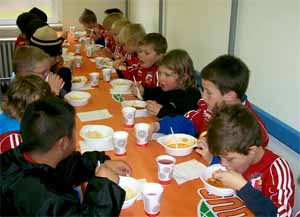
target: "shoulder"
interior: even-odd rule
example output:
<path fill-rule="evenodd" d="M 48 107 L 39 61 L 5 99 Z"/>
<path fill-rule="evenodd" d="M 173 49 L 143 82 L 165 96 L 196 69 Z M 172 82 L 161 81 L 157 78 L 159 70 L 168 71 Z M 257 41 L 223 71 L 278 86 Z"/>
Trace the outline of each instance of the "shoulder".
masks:
<path fill-rule="evenodd" d="M 0 122 L 5 123 L 0 125 L 0 134 L 7 133 L 5 132 L 12 131 L 19 131 L 20 129 L 20 123 L 17 119 L 10 117 L 5 113 L 4 112 L 0 114 Z"/>

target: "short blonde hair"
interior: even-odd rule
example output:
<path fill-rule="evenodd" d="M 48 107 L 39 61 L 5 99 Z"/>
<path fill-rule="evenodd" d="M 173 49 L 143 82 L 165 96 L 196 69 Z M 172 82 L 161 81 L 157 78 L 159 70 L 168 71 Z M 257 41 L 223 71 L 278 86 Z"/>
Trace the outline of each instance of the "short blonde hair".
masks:
<path fill-rule="evenodd" d="M 145 32 L 144 28 L 141 24 L 131 23 L 129 24 L 128 24 L 122 28 L 118 36 L 118 39 L 120 43 L 124 44 L 128 42 L 129 41 L 135 41 L 139 43 L 144 37 L 146 33 Z"/>
<path fill-rule="evenodd" d="M 123 15 L 120 13 L 113 13 L 108 15 L 104 18 L 103 23 L 103 27 L 106 29 L 104 30 L 110 31 L 114 22 L 118 20 L 123 18 Z"/>
<path fill-rule="evenodd" d="M 52 95 L 51 89 L 48 83 L 36 75 L 31 75 L 16 77 L 9 86 L 3 98 L 1 106 L 2 110 L 11 117 L 21 120 L 23 116 L 25 110 L 28 104 L 44 96 L 48 96 Z"/>
<path fill-rule="evenodd" d="M 128 24 L 130 24 L 130 21 L 126 18 L 121 18 L 123 19 L 116 20 L 112 25 L 111 29 L 117 33 L 118 34 L 120 33 L 121 29 L 127 25 Z"/>
<path fill-rule="evenodd" d="M 83 12 L 82 13 L 79 18 L 79 22 L 82 24 L 83 23 L 89 24 L 93 23 L 97 23 L 97 18 L 94 12 L 93 11 L 86 8 L 85 8 Z"/>
<path fill-rule="evenodd" d="M 17 75 L 22 73 L 23 72 L 32 72 L 38 63 L 40 63 L 44 61 L 45 60 L 49 60 L 50 56 L 42 50 L 40 48 L 32 46 L 22 46 L 24 47 L 17 48 L 15 52 L 14 51 L 13 62 L 13 70 L 16 74 Z"/>

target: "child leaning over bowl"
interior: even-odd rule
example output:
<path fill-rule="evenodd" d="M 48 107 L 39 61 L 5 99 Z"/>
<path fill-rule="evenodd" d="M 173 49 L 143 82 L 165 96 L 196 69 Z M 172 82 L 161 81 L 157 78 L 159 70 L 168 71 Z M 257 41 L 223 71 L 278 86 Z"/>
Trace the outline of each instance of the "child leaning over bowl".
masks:
<path fill-rule="evenodd" d="M 138 86 L 141 94 L 146 102 L 146 107 L 149 113 L 158 117 L 161 118 L 168 115 L 173 116 L 186 113 L 188 111 L 197 107 L 197 102 L 201 95 L 196 83 L 195 78 L 195 72 L 192 60 L 188 53 L 184 50 L 179 49 L 175 49 L 168 52 L 159 63 L 158 70 L 158 74 L 159 86 L 152 88 L 145 88 L 141 85 Z"/>
<path fill-rule="evenodd" d="M 250 74 L 248 68 L 245 63 L 236 57 L 228 55 L 222 55 L 214 60 L 206 66 L 203 69 L 201 73 L 201 79 L 203 87 L 202 98 L 198 102 L 198 109 L 187 112 L 185 116 L 179 115 L 172 117 L 167 116 L 163 118 L 158 122 L 151 124 L 151 132 L 156 132 L 169 134 L 171 126 L 176 133 L 184 133 L 196 136 L 201 134 L 206 131 L 206 127 L 214 112 L 213 111 L 224 104 L 242 104 L 253 113 L 260 125 L 263 137 L 262 147 L 268 145 L 269 138 L 265 127 L 263 123 L 260 119 L 254 112 L 249 101 L 247 99 L 245 94 L 248 86 Z M 199 138 L 199 148 L 195 150 L 209 163 L 212 162 L 218 162 L 218 158 L 212 158 L 212 155 L 208 151 L 205 137 Z"/>
<path fill-rule="evenodd" d="M 0 181 L 1 189 L 1 207 L 10 207 L 6 209 L 1 209 L 1 216 L 35 216 L 39 215 L 50 216 L 119 216 L 122 205 L 125 199 L 125 191 L 118 185 L 119 179 L 119 175 L 131 175 L 131 168 L 125 161 L 117 160 L 112 160 L 103 152 L 87 152 L 82 155 L 78 152 L 74 151 L 76 146 L 75 123 L 75 110 L 71 105 L 56 97 L 44 97 L 30 104 L 26 109 L 21 124 L 21 133 L 23 141 L 16 149 L 8 151 L 0 155 L 1 167 L 1 177 Z M 73 187 L 81 184 L 88 181 L 85 191 L 83 202 L 81 203 Z"/>
<path fill-rule="evenodd" d="M 207 138 L 209 146 L 209 151 L 213 154 L 221 157 L 222 165 L 226 167 L 227 171 L 217 171 L 213 173 L 212 177 L 222 182 L 224 186 L 234 189 L 239 197 L 243 200 L 248 208 L 257 216 L 291 216 L 294 203 L 294 182 L 292 172 L 287 162 L 282 158 L 271 151 L 261 146 L 262 142 L 262 136 L 260 126 L 252 112 L 240 104 L 223 106 L 209 122 L 207 129 Z"/>

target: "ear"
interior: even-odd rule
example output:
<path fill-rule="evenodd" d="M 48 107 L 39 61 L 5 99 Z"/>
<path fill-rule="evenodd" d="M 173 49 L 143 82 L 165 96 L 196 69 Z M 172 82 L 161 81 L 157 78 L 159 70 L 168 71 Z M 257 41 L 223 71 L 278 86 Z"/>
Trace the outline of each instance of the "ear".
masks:
<path fill-rule="evenodd" d="M 259 147 L 255 145 L 251 146 L 250 146 L 249 150 L 249 154 L 256 155 L 258 151 L 258 149 Z"/>
<path fill-rule="evenodd" d="M 227 104 L 232 104 L 232 102 L 236 102 L 237 96 L 237 95 L 234 91 L 230 91 L 224 94 L 224 100 L 226 103 Z"/>
<path fill-rule="evenodd" d="M 55 144 L 55 147 L 58 152 L 60 152 L 64 153 L 67 148 L 69 143 L 67 143 L 69 142 L 65 140 L 68 138 L 65 137 L 60 138 Z"/>

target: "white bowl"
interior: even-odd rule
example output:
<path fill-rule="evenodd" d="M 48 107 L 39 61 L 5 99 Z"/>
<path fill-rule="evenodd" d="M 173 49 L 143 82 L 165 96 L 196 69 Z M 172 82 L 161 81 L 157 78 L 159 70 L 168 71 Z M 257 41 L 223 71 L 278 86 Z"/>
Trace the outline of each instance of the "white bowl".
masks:
<path fill-rule="evenodd" d="M 126 198 L 122 207 L 122 209 L 124 209 L 128 208 L 133 205 L 139 195 L 140 195 L 142 187 L 138 181 L 135 178 L 123 176 L 120 176 L 119 185 L 121 187 L 126 191 Z"/>
<path fill-rule="evenodd" d="M 87 78 L 84 76 L 74 76 L 72 79 L 72 90 L 81 90 L 79 89 L 83 88 L 87 81 Z"/>
<path fill-rule="evenodd" d="M 185 156 L 191 153 L 192 152 L 194 147 L 196 147 L 197 143 L 197 139 L 192 136 L 185 134 L 175 133 L 174 135 L 172 134 L 166 135 L 161 137 L 157 139 L 157 142 L 162 145 L 167 153 L 173 156 Z M 183 143 L 188 145 L 186 147 L 182 147 L 181 144 L 183 144 Z M 175 147 L 176 142 L 177 143 L 179 144 L 179 147 Z M 174 143 L 174 147 L 170 147 L 169 145 Z"/>
<path fill-rule="evenodd" d="M 136 117 L 145 117 L 149 116 L 149 114 L 146 108 L 146 102 L 141 100 L 127 100 L 123 102 L 122 101 L 122 106 L 125 107 L 134 107 L 136 109 L 135 116 Z"/>
<path fill-rule="evenodd" d="M 131 80 L 123 79 L 115 79 L 110 82 L 110 83 L 115 90 L 125 92 L 125 91 L 129 91 L 132 84 L 132 81 Z"/>
<path fill-rule="evenodd" d="M 220 164 L 215 164 L 206 168 L 206 170 L 204 170 L 200 177 L 201 180 L 204 184 L 207 191 L 212 194 L 219 196 L 227 196 L 232 195 L 236 192 L 234 190 L 229 188 L 225 188 L 217 187 L 208 183 L 207 180 L 207 179 L 212 177 L 212 173 L 217 170 L 222 170 L 226 171 L 226 168 Z"/>
<path fill-rule="evenodd" d="M 110 146 L 112 145 L 112 140 L 113 132 L 114 132 L 112 128 L 108 126 L 102 125 L 86 125 L 82 127 L 80 131 L 80 135 L 83 139 L 87 146 L 88 145 L 95 146 L 95 145 Z"/>
<path fill-rule="evenodd" d="M 82 106 L 87 104 L 89 99 L 91 96 L 91 94 L 87 92 L 79 91 L 72 91 L 70 92 L 63 97 L 73 106 Z"/>

